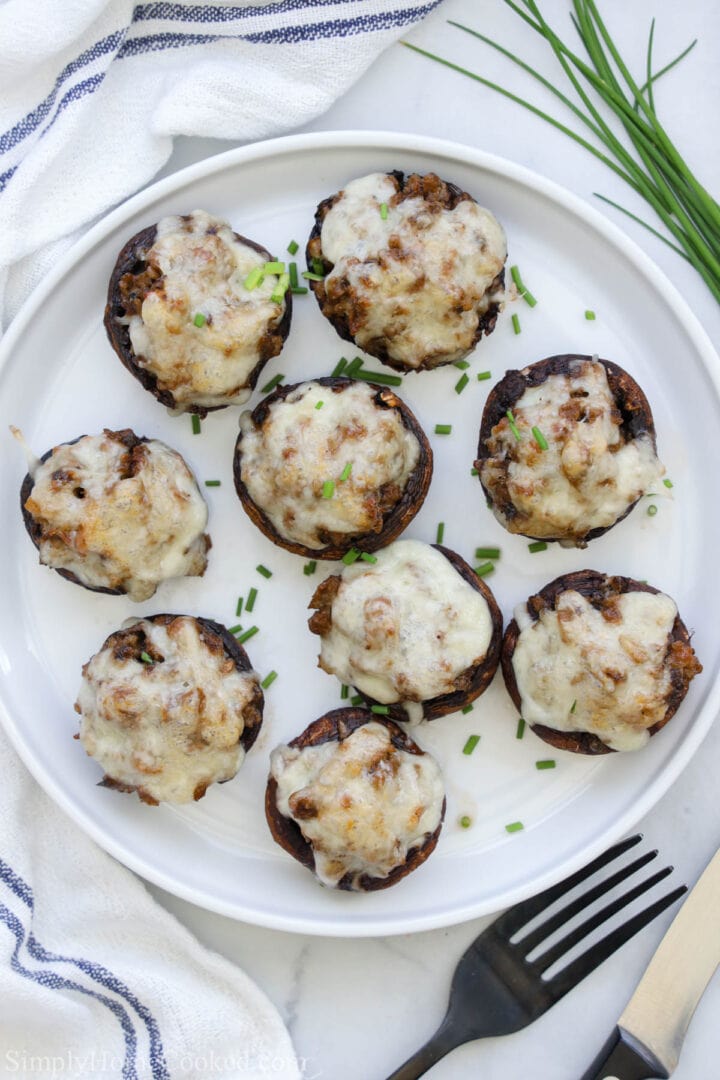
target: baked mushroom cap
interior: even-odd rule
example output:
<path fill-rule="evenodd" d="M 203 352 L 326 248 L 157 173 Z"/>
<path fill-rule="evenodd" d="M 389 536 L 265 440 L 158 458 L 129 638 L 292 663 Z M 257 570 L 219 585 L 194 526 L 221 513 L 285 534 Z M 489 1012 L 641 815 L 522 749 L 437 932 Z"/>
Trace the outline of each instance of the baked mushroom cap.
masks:
<path fill-rule="evenodd" d="M 369 553 L 389 543 L 407 527 L 423 504 L 432 478 L 433 455 L 429 442 L 413 413 L 391 389 L 345 378 L 324 377 L 310 382 L 278 387 L 251 412 L 242 413 L 234 461 L 235 487 L 246 513 L 272 542 L 294 553 L 318 559 L 339 559 L 354 547 Z"/>
<path fill-rule="evenodd" d="M 126 368 L 163 404 L 171 409 L 206 415 L 208 411 L 247 401 L 265 363 L 279 353 L 289 332 L 291 317 L 291 293 L 286 290 L 279 300 L 272 298 L 280 283 L 280 275 L 261 271 L 273 256 L 259 244 L 234 232 L 225 222 L 199 209 L 190 214 L 168 217 L 134 235 L 121 250 L 110 279 L 104 324 L 111 344 Z"/>
<path fill-rule="evenodd" d="M 502 651 L 502 671 L 511 699 L 534 732 L 557 749 L 592 755 L 640 748 L 670 720 L 684 698 L 693 677 L 702 670 L 690 642 L 690 636 L 673 600 L 650 585 L 628 577 L 610 576 L 591 570 L 583 570 L 559 576 L 520 606 L 506 630 Z"/>
<path fill-rule="evenodd" d="M 389 887 L 424 863 L 437 844 L 445 811 L 445 801 L 441 772 L 436 762 L 391 720 L 357 708 L 342 708 L 324 714 L 287 745 L 273 750 L 265 804 L 267 819 L 274 841 L 316 875 L 323 884 L 343 890 L 372 891 Z"/>
<path fill-rule="evenodd" d="M 99 651 L 83 666 L 83 678 L 75 709 L 81 716 L 79 738 L 87 753 L 99 762 L 106 774 L 101 784 L 125 792 L 136 792 L 143 802 L 154 805 L 160 802 L 185 803 L 202 798 L 210 784 L 232 779 L 256 739 L 262 723 L 264 696 L 246 653 L 225 627 L 211 620 L 184 615 L 160 614 L 137 620 L 110 635 Z"/>
<path fill-rule="evenodd" d="M 412 540 L 401 540 L 379 552 L 374 563 L 356 562 L 319 584 L 309 606 L 316 609 L 309 621 L 310 630 L 321 637 L 320 667 L 356 689 L 368 703 L 386 705 L 392 718 L 399 721 L 433 719 L 460 709 L 480 695 L 491 682 L 499 662 L 502 633 L 502 616 L 490 589 L 461 557 L 449 549 Z"/>
<path fill-rule="evenodd" d="M 537 539 L 558 540 L 562 545 L 583 547 L 622 519 L 665 471 L 656 456 L 656 436 L 651 410 L 643 391 L 627 372 L 612 362 L 587 355 L 565 354 L 547 358 L 518 371 L 509 371 L 489 394 L 482 417 L 476 468 L 492 512 L 508 531 Z"/>
<path fill-rule="evenodd" d="M 40 562 L 56 570 L 62 577 L 95 591 L 126 595 L 138 602 L 152 597 L 161 581 L 180 576 L 203 576 L 211 541 L 204 531 L 207 521 L 207 507 L 191 471 L 180 454 L 162 442 L 135 435 L 130 429 L 118 431 L 105 430 L 102 435 L 85 435 L 47 451 L 21 484 L 20 500 L 25 526 L 40 554 Z"/>
<path fill-rule="evenodd" d="M 455 362 L 468 354 L 483 336 L 492 333 L 503 300 L 504 268 L 507 252 L 504 231 L 493 215 L 458 187 L 431 173 L 423 175 L 395 171 L 359 177 L 319 204 L 306 252 L 309 268 L 322 274 L 322 280 L 309 282 L 322 311 L 342 337 L 399 371 L 421 370 Z"/>

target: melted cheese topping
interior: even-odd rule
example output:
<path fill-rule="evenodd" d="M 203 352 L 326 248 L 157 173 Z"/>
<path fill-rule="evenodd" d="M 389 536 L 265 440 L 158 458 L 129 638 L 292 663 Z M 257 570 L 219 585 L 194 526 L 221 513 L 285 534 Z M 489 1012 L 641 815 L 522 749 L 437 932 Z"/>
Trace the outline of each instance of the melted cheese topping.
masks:
<path fill-rule="evenodd" d="M 383 499 L 389 494 L 397 504 L 419 460 L 421 447 L 415 435 L 404 426 L 399 410 L 375 405 L 375 391 L 365 384 L 352 383 L 339 392 L 315 382 L 303 383 L 284 398 L 271 405 L 267 418 L 257 430 L 249 412 L 241 414 L 241 477 L 254 503 L 262 509 L 280 535 L 315 550 L 328 545 L 328 532 L 352 535 L 381 531 L 388 508 Z M 334 481 L 332 498 L 322 497 L 326 481 Z M 349 463 L 353 468 L 344 482 L 340 478 Z"/>
<path fill-rule="evenodd" d="M 541 724 L 559 731 L 580 731 L 593 733 L 614 750 L 635 750 L 649 740 L 648 729 L 664 718 L 672 680 L 666 661 L 669 639 L 678 610 L 673 600 L 665 595 L 639 591 L 624 593 L 612 599 L 604 615 L 579 593 L 570 589 L 558 596 L 554 610 L 541 610 L 538 620 L 522 625 L 512 662 L 522 705 L 522 715 L 529 724 Z"/>
<path fill-rule="evenodd" d="M 332 626 L 322 638 L 320 667 L 381 703 L 426 701 L 457 689 L 455 681 L 463 672 L 484 660 L 493 634 L 492 618 L 485 598 L 460 575 L 444 555 L 418 540 L 397 541 L 378 553 L 376 564 L 355 563 L 343 570 L 339 589 L 332 604 Z"/>
<path fill-rule="evenodd" d="M 222 649 L 211 650 L 203 639 L 201 625 L 189 616 L 179 616 L 166 626 L 140 619 L 137 624 L 145 634 L 149 655 L 163 659 L 149 664 L 133 658 L 117 658 L 111 645 L 100 650 L 85 666 L 76 708 L 81 714 L 80 739 L 87 753 L 100 763 L 108 777 L 124 785 L 140 788 L 158 802 L 186 803 L 200 797 L 210 784 L 234 777 L 245 755 L 239 741 L 245 726 L 244 712 L 256 694 L 257 676 L 252 672 L 240 672 Z"/>
<path fill-rule="evenodd" d="M 211 407 L 247 401 L 252 391 L 247 381 L 256 364 L 274 354 L 262 349 L 262 339 L 276 328 L 285 311 L 285 300 L 278 304 L 270 299 L 279 277 L 268 274 L 256 288 L 249 291 L 243 284 L 249 272 L 264 265 L 267 256 L 238 241 L 229 225 L 199 209 L 186 218 L 166 217 L 158 223 L 156 240 L 145 258 L 157 264 L 164 275 L 159 287 L 151 289 L 142 304 L 141 315 L 132 315 L 128 321 L 130 338 L 139 365 L 156 375 L 160 388 L 171 392 L 179 408 L 193 404 Z M 193 321 L 199 313 L 207 320 L 200 328 Z"/>
<path fill-rule="evenodd" d="M 621 429 L 622 419 L 617 409 L 603 364 L 580 360 L 569 375 L 551 375 L 538 386 L 528 388 L 511 409 L 521 437 L 518 441 L 505 417 L 494 427 L 487 445 L 492 456 L 482 463 L 480 477 L 493 499 L 493 513 L 509 531 L 538 537 L 580 539 L 593 529 L 610 526 L 663 475 L 664 469 L 657 457 L 649 433 L 626 442 Z M 548 441 L 548 450 L 541 450 L 531 432 L 536 425 Z M 518 515 L 505 513 L 508 496 Z"/>
<path fill-rule="evenodd" d="M 418 196 L 395 202 L 397 191 L 393 179 L 379 172 L 350 182 L 323 221 L 321 235 L 322 254 L 335 266 L 325 279 L 325 288 L 330 301 L 353 296 L 351 330 L 359 346 L 372 348 L 373 341 L 382 340 L 393 358 L 412 369 L 429 360 L 433 364 L 450 363 L 465 356 L 472 349 L 479 320 L 495 297 L 487 291 L 505 263 L 507 251 L 504 231 L 492 214 L 470 199 L 460 201 L 453 210 L 437 208 Z M 384 221 L 379 207 L 384 203 L 389 208 Z"/>
<path fill-rule="evenodd" d="M 96 436 L 85 436 L 74 443 L 61 445 L 35 470 L 33 489 L 24 506 L 43 530 L 39 543 L 40 561 L 46 565 L 71 571 L 85 585 L 123 590 L 136 602 L 152 597 L 161 582 L 172 577 L 203 575 L 207 562 L 205 529 L 208 511 L 194 477 L 181 456 L 163 443 L 153 439 L 130 451 L 110 433 Z M 135 475 L 127 475 L 130 455 Z"/>
<path fill-rule="evenodd" d="M 395 867 L 403 865 L 409 853 L 433 834 L 441 822 L 444 796 L 442 777 L 437 762 L 428 754 L 419 755 L 396 749 L 385 726 L 372 721 L 354 731 L 348 738 L 299 749 L 281 745 L 271 754 L 271 774 L 277 782 L 277 806 L 280 813 L 296 821 L 314 853 L 316 875 L 323 884 L 334 887 L 347 874 L 352 875 L 354 888 L 361 875 L 385 879 Z"/>

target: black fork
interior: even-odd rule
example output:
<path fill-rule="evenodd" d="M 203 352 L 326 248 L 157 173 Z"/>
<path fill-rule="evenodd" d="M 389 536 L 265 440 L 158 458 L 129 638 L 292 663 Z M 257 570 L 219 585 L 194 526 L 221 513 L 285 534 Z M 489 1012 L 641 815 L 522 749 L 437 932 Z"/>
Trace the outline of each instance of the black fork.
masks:
<path fill-rule="evenodd" d="M 509 909 L 477 937 L 460 959 L 453 978 L 448 1009 L 442 1024 L 432 1038 L 386 1080 L 416 1080 L 456 1046 L 483 1037 L 504 1035 L 522 1029 L 542 1015 L 635 934 L 680 897 L 688 887 L 681 885 L 624 922 L 549 979 L 542 975 L 591 932 L 667 876 L 673 867 L 664 867 L 600 909 L 531 961 L 527 957 L 582 910 L 652 861 L 659 853 L 651 851 L 603 878 L 515 943 L 511 940 L 528 924 L 559 899 L 641 841 L 639 834 L 620 842 L 571 876 L 534 897 Z"/>

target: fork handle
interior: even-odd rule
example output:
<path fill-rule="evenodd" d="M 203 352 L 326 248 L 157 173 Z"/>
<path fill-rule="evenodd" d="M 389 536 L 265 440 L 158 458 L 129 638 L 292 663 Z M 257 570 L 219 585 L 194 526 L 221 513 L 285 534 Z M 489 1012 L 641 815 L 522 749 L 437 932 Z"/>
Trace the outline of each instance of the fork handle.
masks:
<path fill-rule="evenodd" d="M 446 1017 L 445 1021 L 431 1038 L 414 1054 L 402 1065 L 389 1076 L 385 1080 L 416 1080 L 423 1075 L 438 1061 L 456 1047 L 468 1041 L 472 1040 L 474 1036 L 461 1030 Z"/>
<path fill-rule="evenodd" d="M 583 1075 L 581 1080 L 603 1080 L 607 1078 L 619 1080 L 667 1080 L 670 1074 L 656 1057 L 637 1039 L 620 1027 L 616 1027 L 589 1069 Z"/>

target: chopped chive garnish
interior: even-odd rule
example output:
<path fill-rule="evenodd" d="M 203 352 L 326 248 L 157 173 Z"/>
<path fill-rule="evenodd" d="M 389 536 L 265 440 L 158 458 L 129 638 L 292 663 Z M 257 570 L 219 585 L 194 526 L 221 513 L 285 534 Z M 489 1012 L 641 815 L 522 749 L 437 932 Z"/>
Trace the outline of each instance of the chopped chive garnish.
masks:
<path fill-rule="evenodd" d="M 257 588 L 251 587 L 249 591 L 247 600 L 245 606 L 245 611 L 249 613 L 253 611 L 257 594 Z"/>
<path fill-rule="evenodd" d="M 538 770 L 552 769 L 556 767 L 556 761 L 552 759 L 537 760 L 535 764 Z"/>
<path fill-rule="evenodd" d="M 474 734 L 469 736 L 463 748 L 463 754 L 470 756 L 481 739 L 479 735 Z"/>
<path fill-rule="evenodd" d="M 479 474 L 478 470 L 477 468 L 473 466 L 470 471 L 470 475 L 473 476 L 478 476 Z"/>
<path fill-rule="evenodd" d="M 461 370 L 467 370 L 470 366 L 469 362 L 465 360 L 459 360 L 454 362 L 455 367 Z"/>
<path fill-rule="evenodd" d="M 493 562 L 487 561 L 476 567 L 475 568 L 475 572 L 478 577 L 482 577 L 487 576 L 493 572 L 495 568 Z"/>
<path fill-rule="evenodd" d="M 548 444 L 546 438 L 537 426 L 532 426 L 532 433 L 540 450 L 545 451 L 548 449 Z"/>
<path fill-rule="evenodd" d="M 364 381 L 373 382 L 382 385 L 397 386 L 402 385 L 402 378 L 399 376 L 379 372 L 364 370 L 358 368 L 353 371 L 353 377 Z"/>
<path fill-rule="evenodd" d="M 547 550 L 548 544 L 544 541 L 536 541 L 528 544 L 528 551 L 531 553 L 535 553 Z"/>
<path fill-rule="evenodd" d="M 334 496 L 335 488 L 335 484 L 333 480 L 328 480 L 323 483 L 322 493 L 322 497 L 326 499 L 330 499 Z"/>
<path fill-rule="evenodd" d="M 277 284 L 270 297 L 271 302 L 279 304 L 282 303 L 285 294 L 290 284 L 289 274 L 283 272 L 278 279 Z"/>
<path fill-rule="evenodd" d="M 258 632 L 260 627 L 254 626 L 249 629 L 236 638 L 239 644 L 242 644 L 248 640 Z"/>
<path fill-rule="evenodd" d="M 308 292 L 308 288 L 300 286 L 291 286 L 290 290 L 292 294 L 297 295 L 306 295 Z"/>
<path fill-rule="evenodd" d="M 521 435 L 516 423 L 513 413 L 511 409 L 506 409 L 506 415 L 510 429 L 516 440 L 521 442 Z"/>
<path fill-rule="evenodd" d="M 217 487 L 221 486 L 221 480 L 205 480 L 204 483 L 206 487 Z"/>
<path fill-rule="evenodd" d="M 351 548 L 342 558 L 342 562 L 346 565 L 351 565 L 360 558 L 361 552 L 355 548 Z"/>
<path fill-rule="evenodd" d="M 437 527 L 436 536 L 436 543 L 439 545 L 443 543 L 445 526 L 444 522 L 440 522 Z"/>
<path fill-rule="evenodd" d="M 201 422 L 200 418 L 198 414 L 192 414 L 191 418 L 192 430 L 193 434 L 201 434 Z"/>
<path fill-rule="evenodd" d="M 500 548 L 494 547 L 480 547 L 475 550 L 475 557 L 478 559 L 483 559 L 496 560 L 500 558 L 501 552 Z"/>
<path fill-rule="evenodd" d="M 349 686 L 342 683 L 340 696 L 342 700 L 348 699 L 349 695 Z"/>
<path fill-rule="evenodd" d="M 317 564 L 315 560 L 312 560 L 305 564 L 303 568 L 303 572 L 306 576 L 310 576 L 315 573 L 316 568 Z"/>
<path fill-rule="evenodd" d="M 269 393 L 282 382 L 285 377 L 284 374 L 277 374 L 261 389 L 261 393 Z"/>
<path fill-rule="evenodd" d="M 526 723 L 523 717 L 519 717 L 516 732 L 516 739 L 523 739 Z"/>
<path fill-rule="evenodd" d="M 477 377 L 477 381 L 484 381 L 489 379 L 493 376 L 490 371 L 485 371 L 477 373 Z"/>
<path fill-rule="evenodd" d="M 321 277 L 324 277 L 325 273 L 323 262 L 320 258 L 315 257 L 311 259 L 311 268 L 314 273 Z"/>
<path fill-rule="evenodd" d="M 585 310 L 584 316 L 586 320 L 590 321 L 594 321 L 596 319 L 596 315 L 593 310 L 587 309 L 589 310 Z"/>
<path fill-rule="evenodd" d="M 289 263 L 288 270 L 289 280 L 291 288 L 298 288 L 299 286 L 297 264 L 295 261 Z"/>
<path fill-rule="evenodd" d="M 465 829 L 469 828 L 472 824 L 472 820 L 468 815 L 463 815 L 459 820 L 460 826 Z"/>
<path fill-rule="evenodd" d="M 352 462 L 347 462 L 341 473 L 339 478 L 340 482 L 344 482 L 348 480 L 351 474 L 352 470 Z"/>
<path fill-rule="evenodd" d="M 380 215 L 382 220 L 387 220 L 388 214 L 388 204 L 384 202 L 380 204 Z"/>
<path fill-rule="evenodd" d="M 377 563 L 377 558 L 373 555 L 365 552 L 361 552 L 360 557 L 361 560 L 368 563 L 373 564 Z"/>
<path fill-rule="evenodd" d="M 239 634 L 242 630 L 242 624 L 238 624 L 233 627 L 229 628 L 229 633 L 235 635 Z"/>
<path fill-rule="evenodd" d="M 315 281 L 320 281 L 324 280 L 323 274 L 319 274 L 309 271 L 304 271 L 301 276 L 306 280 Z"/>
<path fill-rule="evenodd" d="M 472 711 L 473 711 L 473 706 L 471 703 L 467 705 L 461 710 L 462 714 L 467 714 Z"/>
<path fill-rule="evenodd" d="M 263 689 L 267 689 L 277 678 L 277 672 L 273 670 L 262 681 L 260 685 Z"/>
<path fill-rule="evenodd" d="M 667 478 L 663 480 L 663 482 L 664 486 L 670 490 L 673 486 L 673 482 L 669 479 Z"/>
<path fill-rule="evenodd" d="M 574 700 L 570 708 L 570 713 L 574 715 L 576 708 L 577 704 L 577 700 Z"/>
<path fill-rule="evenodd" d="M 263 565 L 259 564 L 256 568 L 257 572 L 258 572 L 267 579 L 270 579 L 272 576 L 272 571 L 271 571 Z"/>
<path fill-rule="evenodd" d="M 520 321 L 518 316 L 515 312 L 512 316 L 512 324 L 515 335 L 520 335 L 521 331 Z"/>
<path fill-rule="evenodd" d="M 207 321 L 205 314 L 199 312 L 195 316 L 193 320 L 194 325 L 199 328 L 204 326 Z"/>
<path fill-rule="evenodd" d="M 385 705 L 372 705 L 370 711 L 376 714 L 383 715 L 389 715 L 389 706 Z"/>
<path fill-rule="evenodd" d="M 299 249 L 299 245 L 295 240 L 291 240 L 287 247 L 287 250 L 290 255 L 295 255 Z"/>
<path fill-rule="evenodd" d="M 315 409 L 318 410 L 323 407 L 324 401 L 320 400 L 315 404 Z"/>
<path fill-rule="evenodd" d="M 537 300 L 529 291 L 522 280 L 519 270 L 517 266 L 511 266 L 511 275 L 512 279 L 515 284 L 519 294 L 523 297 L 530 307 L 536 306 Z"/>
<path fill-rule="evenodd" d="M 348 361 L 343 356 L 339 361 L 331 373 L 331 377 L 338 377 L 343 374 L 348 365 Z"/>
<path fill-rule="evenodd" d="M 264 275 L 262 267 L 258 266 L 251 270 L 244 280 L 244 285 L 246 289 L 250 291 L 255 289 L 263 281 Z"/>
<path fill-rule="evenodd" d="M 237 602 L 236 611 L 236 616 L 240 616 L 242 613 L 244 602 L 244 597 L 239 597 Z"/>
<path fill-rule="evenodd" d="M 263 267 L 263 273 L 265 274 L 282 275 L 285 271 L 285 266 L 284 262 L 273 260 L 265 263 Z"/>
<path fill-rule="evenodd" d="M 354 695 L 350 700 L 350 705 L 357 706 L 364 703 L 364 698 L 360 695 Z"/>
<path fill-rule="evenodd" d="M 435 424 L 435 434 L 447 435 L 451 434 L 452 430 L 452 424 Z"/>
<path fill-rule="evenodd" d="M 457 394 L 461 393 L 467 385 L 469 381 L 469 376 L 464 372 L 458 381 L 455 386 L 455 390 Z"/>
<path fill-rule="evenodd" d="M 651 505 L 647 507 L 647 516 L 654 516 L 658 513 L 658 508 L 655 504 L 651 504 Z"/>
<path fill-rule="evenodd" d="M 522 822 L 518 821 L 506 825 L 505 828 L 508 833 L 512 833 L 523 830 L 524 827 Z"/>
<path fill-rule="evenodd" d="M 358 372 L 362 369 L 362 358 L 357 355 L 349 364 L 346 370 L 345 374 L 347 377 L 354 378 Z"/>
<path fill-rule="evenodd" d="M 146 651 L 142 651 L 140 655 L 140 659 L 143 663 L 150 664 L 154 664 L 154 661 Z"/>

